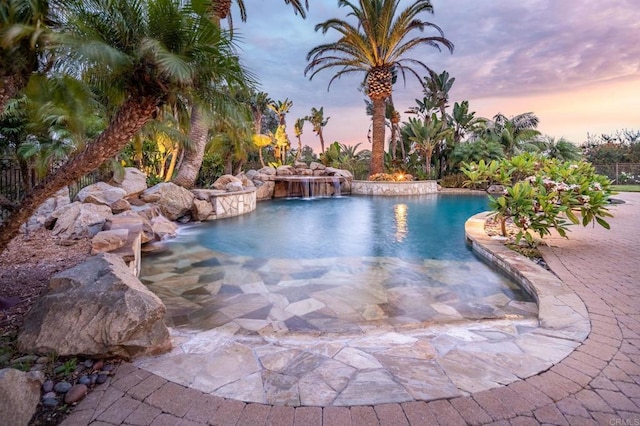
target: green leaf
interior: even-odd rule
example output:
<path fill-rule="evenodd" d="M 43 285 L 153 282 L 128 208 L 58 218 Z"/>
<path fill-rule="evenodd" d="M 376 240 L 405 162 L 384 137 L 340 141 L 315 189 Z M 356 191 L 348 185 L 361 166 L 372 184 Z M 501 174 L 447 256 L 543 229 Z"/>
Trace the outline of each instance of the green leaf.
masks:
<path fill-rule="evenodd" d="M 597 217 L 595 218 L 598 223 L 599 224 L 606 229 L 610 229 L 610 225 L 603 219 L 599 217 Z"/>
<path fill-rule="evenodd" d="M 572 223 L 577 224 L 580 222 L 573 212 L 569 209 L 568 208 L 565 212 L 567 217 Z"/>

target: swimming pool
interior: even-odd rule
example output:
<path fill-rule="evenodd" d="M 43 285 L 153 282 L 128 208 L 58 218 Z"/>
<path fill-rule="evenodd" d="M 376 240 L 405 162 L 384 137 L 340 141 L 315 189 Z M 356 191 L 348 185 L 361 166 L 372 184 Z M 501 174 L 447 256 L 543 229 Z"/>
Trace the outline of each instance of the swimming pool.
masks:
<path fill-rule="evenodd" d="M 286 332 L 357 333 L 372 327 L 421 327 L 432 323 L 501 318 L 533 318 L 537 312 L 535 303 L 519 286 L 477 258 L 464 241 L 464 221 L 474 214 L 487 209 L 487 196 L 448 194 L 404 197 L 349 197 L 309 200 L 281 200 L 262 203 L 250 214 L 185 228 L 177 239 L 168 242 L 165 251 L 143 257 L 141 280 L 162 299 L 167 307 L 171 326 L 211 330 L 232 322 L 249 332 Z"/>

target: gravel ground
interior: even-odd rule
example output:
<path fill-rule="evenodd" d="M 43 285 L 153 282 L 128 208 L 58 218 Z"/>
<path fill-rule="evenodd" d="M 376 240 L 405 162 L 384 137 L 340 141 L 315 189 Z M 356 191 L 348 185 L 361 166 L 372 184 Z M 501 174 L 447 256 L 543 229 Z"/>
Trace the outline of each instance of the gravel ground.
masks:
<path fill-rule="evenodd" d="M 52 236 L 51 232 L 43 229 L 31 232 L 27 235 L 19 235 L 11 242 L 6 250 L 0 254 L 0 297 L 20 300 L 18 304 L 7 309 L 0 310 L 0 336 L 5 336 L 15 333 L 22 323 L 25 315 L 41 293 L 46 287 L 51 276 L 59 272 L 79 264 L 90 254 L 90 243 L 88 239 L 76 241 L 69 245 L 60 245 L 58 240 Z"/>

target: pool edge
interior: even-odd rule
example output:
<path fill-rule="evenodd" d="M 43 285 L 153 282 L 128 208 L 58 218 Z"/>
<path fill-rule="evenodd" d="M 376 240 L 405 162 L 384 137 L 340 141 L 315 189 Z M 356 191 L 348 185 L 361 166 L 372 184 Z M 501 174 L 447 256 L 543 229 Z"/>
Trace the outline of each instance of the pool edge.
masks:
<path fill-rule="evenodd" d="M 483 212 L 470 217 L 465 223 L 465 237 L 474 252 L 487 261 L 495 265 L 513 279 L 537 301 L 539 312 L 538 317 L 540 330 L 555 336 L 560 336 L 580 344 L 587 338 L 591 330 L 591 326 L 586 307 L 578 295 L 559 279 L 556 275 L 536 264 L 530 260 L 505 246 L 502 241 L 489 237 L 484 230 L 485 220 L 491 212 Z"/>

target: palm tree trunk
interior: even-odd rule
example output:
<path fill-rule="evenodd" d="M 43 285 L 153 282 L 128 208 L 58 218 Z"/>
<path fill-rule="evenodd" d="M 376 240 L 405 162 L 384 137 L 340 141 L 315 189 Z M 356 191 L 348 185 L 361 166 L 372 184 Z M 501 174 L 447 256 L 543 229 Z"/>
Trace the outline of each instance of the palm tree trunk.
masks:
<path fill-rule="evenodd" d="M 171 159 L 170 163 L 169 168 L 166 173 L 165 182 L 169 182 L 171 179 L 174 172 L 177 161 L 178 154 L 179 152 L 179 148 L 178 144 L 174 144 L 173 149 L 171 155 Z"/>
<path fill-rule="evenodd" d="M 375 174 L 384 172 L 384 152 L 385 130 L 385 104 L 384 99 L 372 99 L 373 107 L 373 123 L 372 130 L 373 128 L 372 141 L 372 152 L 370 174 Z"/>
<path fill-rule="evenodd" d="M 298 151 L 297 151 L 295 160 L 298 161 L 301 155 L 302 147 L 301 136 L 297 136 L 298 142 Z"/>
<path fill-rule="evenodd" d="M 92 142 L 87 144 L 79 154 L 73 157 L 65 164 L 54 171 L 30 191 L 21 202 L 19 210 L 10 214 L 0 227 L 0 253 L 4 250 L 12 239 L 17 235 L 22 224 L 26 222 L 40 205 L 57 191 L 96 169 L 107 160 L 116 155 L 140 130 L 151 118 L 156 110 L 160 100 L 154 96 L 138 98 L 130 98 L 120 107 L 106 129 Z"/>
<path fill-rule="evenodd" d="M 321 146 L 321 152 L 324 153 L 325 151 L 325 145 L 323 135 L 321 127 L 319 131 L 318 130 L 318 135 L 320 140 Z"/>
<path fill-rule="evenodd" d="M 173 181 L 176 184 L 186 188 L 192 188 L 195 184 L 198 173 L 202 164 L 205 149 L 207 141 L 208 131 L 207 121 L 199 107 L 193 106 L 191 114 L 189 137 L 193 144 L 192 149 L 185 151 L 183 161 L 177 175 Z"/>

